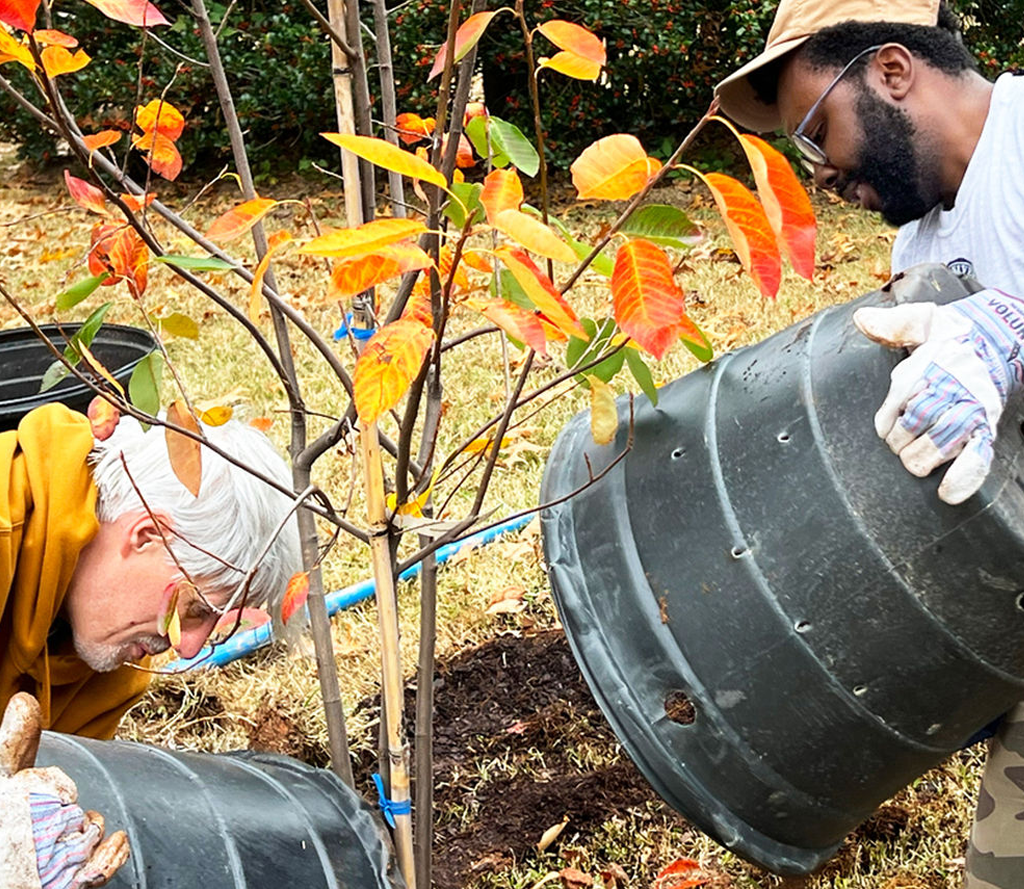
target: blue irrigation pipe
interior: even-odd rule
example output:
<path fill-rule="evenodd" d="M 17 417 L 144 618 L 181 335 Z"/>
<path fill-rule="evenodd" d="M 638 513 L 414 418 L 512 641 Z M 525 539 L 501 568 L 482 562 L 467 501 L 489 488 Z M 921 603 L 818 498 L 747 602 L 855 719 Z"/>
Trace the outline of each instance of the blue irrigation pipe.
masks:
<path fill-rule="evenodd" d="M 182 671 L 198 667 L 223 666 L 243 657 L 268 644 L 273 640 L 272 626 L 268 623 L 255 628 L 239 632 L 211 650 L 210 646 L 204 647 L 194 658 L 177 660 L 167 665 L 166 670 Z M 491 542 L 505 533 L 522 529 L 533 518 L 532 514 L 514 519 L 441 546 L 435 553 L 437 563 L 441 564 L 467 547 L 473 549 Z M 326 595 L 325 599 L 328 615 L 332 616 L 341 610 L 373 596 L 375 591 L 375 581 L 371 578 Z M 398 580 L 406 580 L 419 574 L 421 570 L 420 562 L 400 573 Z"/>

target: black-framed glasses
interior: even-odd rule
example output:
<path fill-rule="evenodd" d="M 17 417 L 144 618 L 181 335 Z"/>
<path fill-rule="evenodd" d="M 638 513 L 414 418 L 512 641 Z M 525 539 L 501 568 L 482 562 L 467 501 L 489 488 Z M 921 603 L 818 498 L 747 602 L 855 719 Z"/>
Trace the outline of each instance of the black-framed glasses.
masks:
<path fill-rule="evenodd" d="M 883 45 L 874 45 L 861 51 L 848 62 L 825 89 L 810 108 L 794 131 L 788 137 L 805 159 L 814 165 L 824 165 L 829 162 L 825 151 L 805 132 L 822 103 L 853 66 L 863 58 L 881 49 Z"/>

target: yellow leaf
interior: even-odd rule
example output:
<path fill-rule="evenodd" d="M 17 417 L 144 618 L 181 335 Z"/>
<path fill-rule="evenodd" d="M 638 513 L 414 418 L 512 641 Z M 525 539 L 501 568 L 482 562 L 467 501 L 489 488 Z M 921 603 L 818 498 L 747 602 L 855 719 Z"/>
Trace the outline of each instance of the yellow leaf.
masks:
<path fill-rule="evenodd" d="M 379 247 L 403 240 L 428 230 L 423 223 L 413 219 L 391 218 L 383 218 L 353 228 L 331 231 L 316 238 L 299 248 L 298 253 L 341 258 L 362 255 L 372 252 Z"/>
<path fill-rule="evenodd" d="M 538 69 L 549 68 L 574 79 L 590 81 L 596 81 L 600 74 L 602 65 L 571 52 L 561 51 L 551 58 L 543 57 L 538 60 Z"/>
<path fill-rule="evenodd" d="M 4 28 L 0 25 L 0 64 L 10 61 L 16 61 L 31 71 L 36 71 L 36 65 L 29 49 L 15 38 Z"/>
<path fill-rule="evenodd" d="M 122 386 L 93 354 L 84 343 L 80 342 L 75 346 L 82 356 L 83 360 L 89 365 L 92 370 L 100 375 L 109 382 L 120 395 L 125 399 L 125 393 Z"/>
<path fill-rule="evenodd" d="M 335 133 L 320 133 L 327 140 L 382 168 L 431 183 L 443 189 L 447 188 L 447 182 L 442 174 L 428 162 L 391 144 L 385 140 L 373 137 Z"/>
<path fill-rule="evenodd" d="M 599 378 L 591 374 L 585 375 L 590 387 L 591 417 L 591 431 L 594 442 L 599 445 L 607 445 L 614 439 L 618 426 L 618 418 L 614 394 L 610 386 Z"/>
<path fill-rule="evenodd" d="M 357 360 L 353 377 L 354 400 L 359 418 L 367 427 L 374 423 L 386 412 L 398 404 L 422 366 L 424 359 L 434 340 L 434 331 L 417 321 L 410 319 L 399 319 L 378 330 L 369 341 Z"/>
<path fill-rule="evenodd" d="M 626 200 L 642 189 L 651 177 L 661 169 L 661 162 L 648 156 L 637 138 L 627 134 L 615 134 L 603 138 L 590 145 L 571 165 L 572 180 L 580 199 Z"/>
<path fill-rule="evenodd" d="M 566 336 L 575 336 L 585 340 L 590 339 L 581 326 L 574 311 L 550 280 L 523 251 L 507 247 L 500 247 L 496 252 L 516 280 L 522 287 L 533 304 L 545 317 L 552 324 Z"/>
<path fill-rule="evenodd" d="M 573 250 L 548 227 L 539 220 L 516 209 L 506 209 L 498 212 L 493 221 L 494 227 L 530 251 L 561 262 L 572 263 L 578 260 Z"/>
<path fill-rule="evenodd" d="M 561 50 L 565 50 L 599 65 L 606 64 L 606 53 L 605 48 L 600 38 L 584 27 L 568 21 L 554 19 L 547 21 L 539 25 L 537 29 Z"/>
<path fill-rule="evenodd" d="M 291 234 L 287 231 L 283 230 L 274 233 L 268 240 L 268 249 L 256 268 L 250 290 L 250 297 L 248 309 L 248 316 L 254 324 L 258 323 L 262 296 L 262 287 L 264 278 L 271 261 L 276 252 L 291 240 Z"/>
<path fill-rule="evenodd" d="M 223 425 L 229 421 L 233 414 L 233 408 L 229 406 L 215 406 L 200 413 L 200 418 L 203 423 L 209 426 L 215 427 Z"/>
<path fill-rule="evenodd" d="M 170 465 L 176 476 L 193 495 L 198 497 L 202 478 L 201 444 L 197 441 L 168 426 L 165 430 L 165 439 Z M 176 399 L 167 409 L 166 418 L 168 423 L 198 434 L 199 428 L 184 402 Z"/>
<path fill-rule="evenodd" d="M 164 100 L 154 99 L 145 106 L 137 106 L 135 124 L 146 133 L 157 132 L 175 142 L 184 130 L 184 119 L 181 113 L 171 104 Z"/>
<path fill-rule="evenodd" d="M 168 640 L 173 648 L 177 649 L 181 642 L 181 633 L 180 616 L 176 607 L 171 613 L 167 626 L 167 631 L 166 633 Z"/>
<path fill-rule="evenodd" d="M 480 437 L 469 443 L 464 449 L 464 453 L 471 454 L 475 454 L 487 451 L 493 446 L 493 438 L 489 437 Z M 508 435 L 502 438 L 499 448 L 500 450 L 510 445 L 512 440 Z"/>

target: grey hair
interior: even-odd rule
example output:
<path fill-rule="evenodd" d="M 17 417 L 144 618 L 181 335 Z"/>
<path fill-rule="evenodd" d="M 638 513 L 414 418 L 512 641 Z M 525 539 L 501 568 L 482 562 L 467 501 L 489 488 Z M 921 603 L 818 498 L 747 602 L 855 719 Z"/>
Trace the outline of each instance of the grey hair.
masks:
<path fill-rule="evenodd" d="M 166 536 L 175 559 L 192 578 L 209 592 L 231 592 L 238 586 L 290 508 L 291 499 L 205 446 L 201 450 L 202 469 L 199 496 L 195 497 L 175 475 L 169 460 L 163 428 L 155 426 L 146 432 L 134 418 L 123 416 L 112 434 L 106 441 L 97 442 L 88 456 L 98 493 L 96 515 L 101 522 L 112 522 L 128 512 L 147 509 L 168 515 L 174 532 Z M 291 476 L 286 463 L 266 436 L 254 428 L 234 419 L 220 426 L 201 425 L 207 440 L 245 465 L 291 489 Z M 261 560 L 250 586 L 247 605 L 270 603 L 275 617 L 289 578 L 301 568 L 301 553 L 296 519 L 292 516 Z"/>

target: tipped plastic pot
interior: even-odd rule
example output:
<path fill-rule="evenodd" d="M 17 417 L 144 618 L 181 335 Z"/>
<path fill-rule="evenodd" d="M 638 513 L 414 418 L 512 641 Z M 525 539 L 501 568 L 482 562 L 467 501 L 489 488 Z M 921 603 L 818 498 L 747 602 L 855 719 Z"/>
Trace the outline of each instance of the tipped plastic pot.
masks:
<path fill-rule="evenodd" d="M 947 506 L 935 494 L 942 470 L 923 480 L 911 476 L 873 431 L 873 416 L 888 390 L 889 372 L 905 354 L 871 343 L 857 332 L 850 318 L 856 306 L 917 299 L 948 302 L 976 289 L 941 266 L 926 266 L 855 302 L 827 309 L 755 346 L 739 350 L 660 389 L 659 405 L 637 399 L 633 449 L 595 485 L 545 512 L 541 523 L 553 592 L 573 651 L 607 718 L 631 756 L 661 796 L 719 842 L 763 867 L 781 873 L 808 873 L 826 861 L 847 835 L 884 800 L 962 745 L 973 734 L 1024 696 L 1024 494 L 1021 404 L 1010 404 L 1001 423 L 992 472 L 981 491 L 959 507 Z M 594 445 L 586 414 L 574 419 L 560 435 L 548 463 L 540 498 L 551 502 L 586 484 L 591 469 L 596 475 L 627 447 L 628 407 L 620 401 L 620 429 L 611 446 Z"/>
<path fill-rule="evenodd" d="M 44 732 L 36 765 L 57 765 L 77 782 L 80 806 L 103 814 L 108 832 L 125 829 L 132 849 L 130 858 L 107 885 L 111 889 L 142 889 L 200 887 L 223 889 L 276 889 L 295 886 L 304 889 L 402 889 L 404 884 L 393 865 L 387 838 L 371 808 L 334 774 L 283 756 L 247 752 L 220 755 L 180 752 L 135 743 L 102 741 Z"/>
<path fill-rule="evenodd" d="M 50 350 L 30 327 L 0 331 L 0 431 L 16 428 L 21 418 L 32 409 L 51 402 L 59 402 L 84 414 L 96 392 L 70 374 L 56 386 L 44 392 L 39 391 L 45 372 L 56 359 Z M 89 348 L 97 359 L 126 390 L 136 365 L 158 345 L 150 333 L 142 329 L 123 325 L 103 324 Z M 56 324 L 46 324 L 39 327 L 62 352 L 68 342 Z M 61 325 L 68 337 L 73 336 L 80 325 Z"/>

